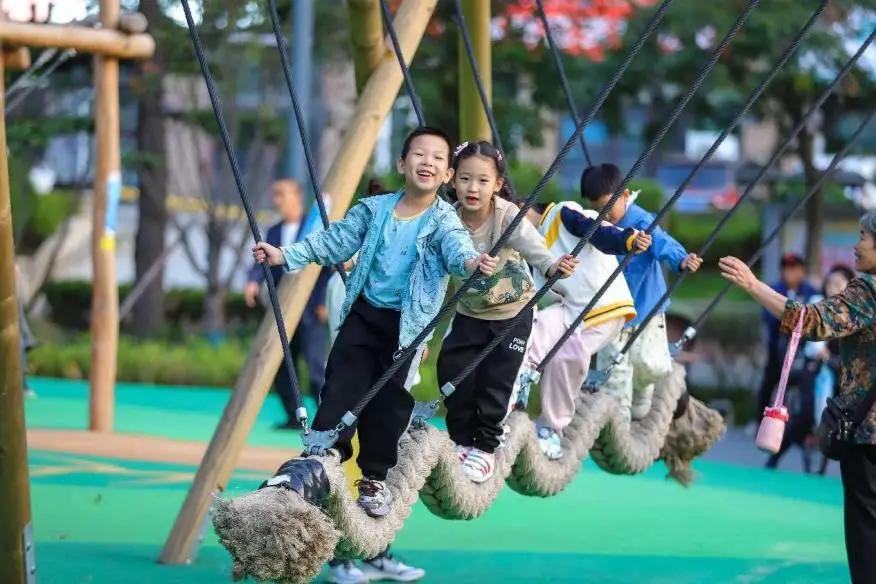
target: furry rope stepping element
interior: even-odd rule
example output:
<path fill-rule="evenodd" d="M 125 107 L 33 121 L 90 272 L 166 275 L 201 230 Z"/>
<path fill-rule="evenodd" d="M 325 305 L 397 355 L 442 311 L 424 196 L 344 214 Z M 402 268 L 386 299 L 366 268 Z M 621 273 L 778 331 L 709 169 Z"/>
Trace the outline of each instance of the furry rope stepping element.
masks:
<path fill-rule="evenodd" d="M 260 581 L 273 580 L 288 584 L 302 584 L 316 577 L 324 563 L 334 555 L 339 558 L 375 557 L 393 541 L 419 497 L 437 517 L 460 520 L 478 518 L 489 508 L 506 483 L 517 492 L 529 496 L 549 497 L 560 492 L 576 477 L 584 460 L 599 442 L 612 469 L 631 474 L 640 473 L 660 458 L 666 460 L 671 476 L 690 480 L 689 463 L 712 446 L 724 432 L 721 416 L 692 399 L 686 412 L 675 421 L 672 416 L 685 390 L 685 371 L 677 365 L 670 375 L 656 386 L 652 410 L 645 418 L 632 424 L 622 416 L 617 399 L 603 394 L 582 394 L 572 422 L 563 435 L 564 458 L 548 461 L 539 448 L 533 423 L 524 412 L 513 412 L 506 422 L 510 429 L 503 445 L 497 452 L 494 478 L 477 485 L 462 475 L 455 448 L 446 433 L 434 427 L 411 428 L 400 441 L 398 465 L 390 471 L 386 481 L 394 501 L 389 515 L 378 519 L 367 516 L 350 494 L 339 458 L 335 454 L 289 460 L 256 492 L 218 503 L 214 523 L 219 539 L 234 559 L 234 576 L 239 579 L 249 576 Z"/>

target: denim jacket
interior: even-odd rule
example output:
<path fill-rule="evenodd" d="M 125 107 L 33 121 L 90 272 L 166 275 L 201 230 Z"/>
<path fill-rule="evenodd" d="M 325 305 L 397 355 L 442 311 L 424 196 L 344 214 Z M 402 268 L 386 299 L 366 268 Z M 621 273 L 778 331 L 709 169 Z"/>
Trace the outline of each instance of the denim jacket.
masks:
<path fill-rule="evenodd" d="M 417 256 L 407 293 L 402 300 L 399 346 L 405 349 L 437 314 L 445 295 L 450 275 L 465 277 L 467 273 L 465 262 L 478 256 L 468 234 L 451 205 L 438 198 L 427 213 L 416 241 Z M 285 258 L 284 268 L 287 272 L 297 270 L 311 262 L 325 266 L 347 261 L 358 251 L 358 260 L 347 280 L 346 293 L 341 312 L 340 323 L 345 319 L 353 303 L 359 296 L 365 284 L 386 224 L 405 191 L 400 191 L 392 194 L 367 197 L 350 209 L 344 219 L 332 223 L 328 229 L 311 233 L 304 240 L 281 249 Z"/>

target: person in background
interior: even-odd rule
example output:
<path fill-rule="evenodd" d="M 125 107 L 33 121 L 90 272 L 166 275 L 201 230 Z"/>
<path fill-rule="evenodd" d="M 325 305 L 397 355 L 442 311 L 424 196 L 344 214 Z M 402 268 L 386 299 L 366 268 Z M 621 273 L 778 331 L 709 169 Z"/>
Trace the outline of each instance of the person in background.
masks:
<path fill-rule="evenodd" d="M 785 353 L 788 346 L 788 336 L 780 334 L 779 330 L 780 320 L 764 309 L 762 313 L 766 334 L 767 361 L 764 367 L 762 380 L 757 396 L 756 418 L 749 427 L 748 432 L 754 434 L 766 407 L 770 405 L 772 394 L 779 381 Z M 773 290 L 792 300 L 806 303 L 810 297 L 819 292 L 806 280 L 807 272 L 805 261 L 798 254 L 788 253 L 781 259 L 781 280 L 771 286 Z"/>
<path fill-rule="evenodd" d="M 839 370 L 839 342 L 835 339 L 827 341 L 808 341 L 804 347 L 804 352 L 807 362 L 807 381 L 811 388 L 812 397 L 814 402 L 812 409 L 814 417 L 813 429 L 817 425 L 826 406 L 828 398 L 835 393 Z M 855 272 L 850 268 L 844 265 L 835 265 L 828 273 L 825 278 L 821 297 L 817 296 L 810 297 L 810 302 L 814 302 L 840 294 L 856 276 Z M 830 460 L 823 456 L 818 471 L 819 475 L 825 476 Z"/>
<path fill-rule="evenodd" d="M 314 395 L 322 388 L 325 374 L 327 343 L 327 329 L 326 286 L 331 273 L 331 268 L 323 268 L 320 273 L 300 320 L 289 343 L 293 360 L 296 364 L 296 372 L 301 378 L 297 363 L 299 357 L 303 357 L 307 370 L 311 391 Z M 301 240 L 309 233 L 322 227 L 317 205 L 312 207 L 308 216 L 304 218 L 301 186 L 293 180 L 284 179 L 274 183 L 271 188 L 274 206 L 282 219 L 267 230 L 265 240 L 268 244 L 278 247 L 287 246 Z M 281 363 L 274 381 L 274 388 L 280 398 L 288 420 L 277 425 L 277 429 L 296 429 L 301 428 L 295 417 L 295 405 L 291 382 L 285 365 Z M 247 306 L 255 308 L 263 277 L 263 268 L 255 263 L 249 272 L 248 281 L 244 289 L 244 298 Z M 275 284 L 278 286 L 284 274 L 283 266 L 270 267 Z M 328 196 L 323 195 L 327 208 L 329 204 Z"/>

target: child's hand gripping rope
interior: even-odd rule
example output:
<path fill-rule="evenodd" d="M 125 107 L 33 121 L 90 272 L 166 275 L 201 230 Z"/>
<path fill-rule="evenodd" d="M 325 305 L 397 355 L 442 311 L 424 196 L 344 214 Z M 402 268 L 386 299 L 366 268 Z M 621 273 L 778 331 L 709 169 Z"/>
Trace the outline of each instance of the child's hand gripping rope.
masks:
<path fill-rule="evenodd" d="M 483 253 L 477 257 L 470 260 L 466 261 L 466 267 L 470 275 L 471 274 L 478 270 L 483 274 L 489 276 L 493 275 L 498 264 L 498 258 L 490 256 L 485 253 Z"/>
<path fill-rule="evenodd" d="M 567 254 L 557 260 L 549 269 L 546 275 L 550 278 L 559 270 L 561 274 L 561 278 L 568 278 L 573 274 L 580 260 L 577 257 Z"/>
<path fill-rule="evenodd" d="M 633 252 L 637 254 L 646 251 L 650 246 L 652 242 L 652 236 L 645 231 L 637 231 L 633 244 Z"/>
<path fill-rule="evenodd" d="M 252 247 L 254 261 L 260 264 L 266 264 L 270 266 L 282 266 L 286 262 L 282 251 L 276 247 L 264 242 L 260 242 Z"/>
<path fill-rule="evenodd" d="M 682 270 L 686 269 L 692 273 L 697 271 L 702 264 L 703 260 L 698 255 L 694 253 L 689 253 L 684 259 L 679 266 Z"/>

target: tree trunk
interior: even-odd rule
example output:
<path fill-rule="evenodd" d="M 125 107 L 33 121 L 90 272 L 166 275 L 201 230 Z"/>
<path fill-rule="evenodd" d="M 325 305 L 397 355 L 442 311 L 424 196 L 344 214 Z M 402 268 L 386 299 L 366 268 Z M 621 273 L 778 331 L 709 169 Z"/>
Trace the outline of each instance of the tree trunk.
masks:
<path fill-rule="evenodd" d="M 225 341 L 225 304 L 227 292 L 222 279 L 220 261 L 225 231 L 219 219 L 212 212 L 207 219 L 206 233 L 208 242 L 207 259 L 207 291 L 204 302 L 204 334 L 211 343 L 219 344 Z"/>
<path fill-rule="evenodd" d="M 807 202 L 805 208 L 806 237 L 805 254 L 809 273 L 816 280 L 820 280 L 822 270 L 821 265 L 821 257 L 825 208 L 823 190 L 819 189 Z M 804 196 L 817 181 L 820 174 L 814 163 L 814 148 L 815 136 L 809 129 L 805 129 L 799 134 L 798 143 L 798 154 L 802 163 L 805 183 L 805 191 L 799 195 Z"/>
<path fill-rule="evenodd" d="M 167 191 L 167 174 L 164 156 L 165 146 L 165 133 L 163 111 L 163 88 L 164 66 L 161 51 L 161 43 L 156 43 L 156 52 L 152 59 L 142 65 L 142 86 L 138 101 L 138 121 L 137 132 L 138 146 L 142 160 L 139 166 L 140 195 L 138 200 L 139 214 L 135 246 L 135 260 L 136 280 L 143 278 L 154 262 L 163 256 L 165 245 L 165 234 L 168 222 L 166 205 Z M 159 274 L 145 287 L 142 295 L 133 308 L 132 333 L 142 338 L 164 327 L 164 270 L 162 266 Z M 153 24 L 161 21 L 161 13 L 158 0 L 140 0 L 140 11 L 146 16 L 151 28 Z"/>

